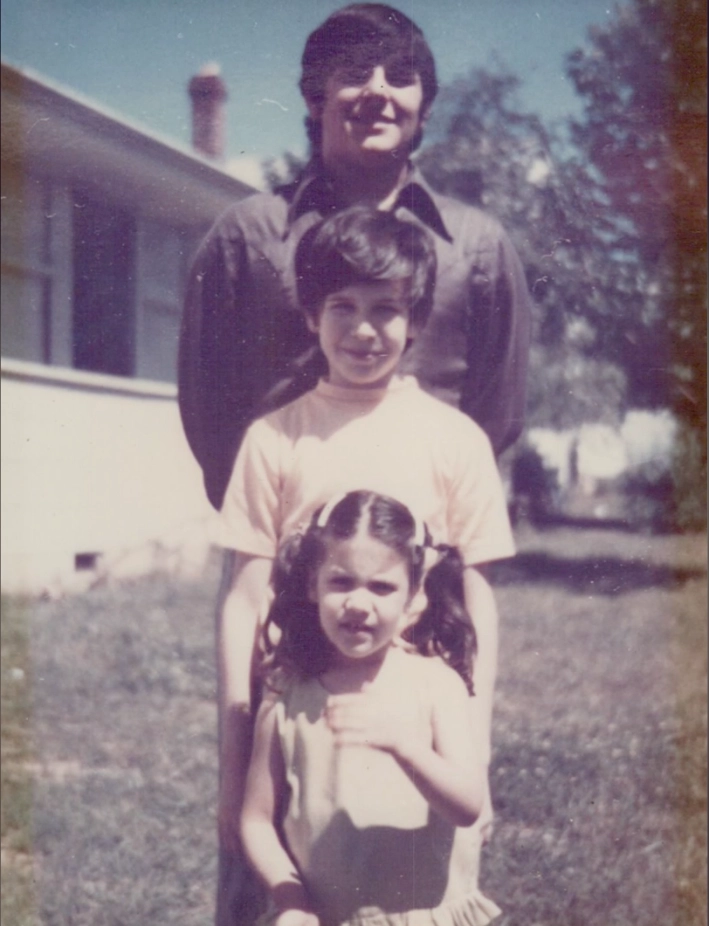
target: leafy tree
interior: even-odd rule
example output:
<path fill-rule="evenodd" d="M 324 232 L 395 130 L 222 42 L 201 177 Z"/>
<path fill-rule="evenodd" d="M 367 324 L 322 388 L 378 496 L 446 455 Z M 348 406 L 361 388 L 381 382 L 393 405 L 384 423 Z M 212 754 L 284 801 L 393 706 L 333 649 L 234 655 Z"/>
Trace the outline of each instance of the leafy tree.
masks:
<path fill-rule="evenodd" d="M 681 417 L 706 434 L 706 27 L 705 0 L 635 0 L 617 9 L 606 25 L 589 30 L 590 44 L 567 57 L 568 73 L 585 102 L 584 116 L 571 124 L 571 138 L 598 178 L 595 197 L 598 209 L 608 214 L 608 241 L 618 262 L 635 268 L 627 298 L 636 304 L 636 327 L 624 345 L 623 358 L 635 399 L 646 404 L 670 403 Z"/>
<path fill-rule="evenodd" d="M 493 71 L 477 69 L 441 90 L 427 134 L 428 145 L 419 156 L 420 165 L 435 188 L 486 209 L 498 217 L 510 233 L 520 254 L 534 299 L 535 333 L 530 369 L 529 424 L 568 427 L 595 420 L 616 421 L 624 409 L 627 389 L 618 346 L 637 309 L 628 295 L 635 287 L 632 266 L 612 260 L 605 240 L 613 233 L 605 209 L 600 206 L 598 182 L 578 158 L 574 159 L 563 142 L 535 115 L 522 110 L 517 99 L 518 78 L 499 66 Z"/>

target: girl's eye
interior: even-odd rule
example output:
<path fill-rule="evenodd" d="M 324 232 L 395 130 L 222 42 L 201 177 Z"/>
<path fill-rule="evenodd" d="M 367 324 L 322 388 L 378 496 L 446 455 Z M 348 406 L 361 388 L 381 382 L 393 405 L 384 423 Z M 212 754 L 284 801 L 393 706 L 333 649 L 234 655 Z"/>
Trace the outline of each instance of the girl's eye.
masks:
<path fill-rule="evenodd" d="M 371 583 L 369 587 L 374 594 L 381 597 L 392 594 L 397 590 L 397 587 L 392 583 L 380 581 Z"/>
<path fill-rule="evenodd" d="M 352 586 L 352 580 L 347 576 L 331 576 L 328 580 L 328 588 L 335 591 L 348 591 Z"/>

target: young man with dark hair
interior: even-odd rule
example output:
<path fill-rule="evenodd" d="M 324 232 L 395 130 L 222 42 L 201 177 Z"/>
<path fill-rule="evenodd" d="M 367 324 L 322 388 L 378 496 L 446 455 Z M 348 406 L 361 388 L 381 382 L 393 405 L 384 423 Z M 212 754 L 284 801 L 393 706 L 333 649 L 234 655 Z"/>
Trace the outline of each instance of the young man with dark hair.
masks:
<path fill-rule="evenodd" d="M 522 430 L 530 327 L 529 295 L 518 256 L 498 222 L 478 210 L 433 192 L 409 159 L 418 144 L 437 90 L 434 60 L 419 28 L 401 13 L 382 4 L 354 4 L 330 16 L 307 40 L 300 83 L 307 107 L 312 159 L 300 180 L 274 193 L 257 194 L 235 204 L 215 225 L 200 249 L 190 274 L 180 347 L 179 398 L 184 428 L 191 447 L 202 468 L 208 498 L 219 509 L 243 432 L 256 415 L 311 388 L 322 371 L 313 337 L 303 330 L 297 307 L 292 259 L 298 241 L 307 228 L 331 211 L 359 202 L 377 205 L 425 226 L 435 236 L 439 270 L 434 309 L 427 329 L 407 358 L 407 371 L 416 375 L 424 389 L 466 412 L 486 431 L 497 455 L 513 442 Z"/>
<path fill-rule="evenodd" d="M 403 14 L 383 4 L 353 4 L 331 15 L 307 40 L 300 85 L 307 105 L 312 158 L 301 179 L 272 194 L 257 194 L 234 205 L 215 225 L 197 255 L 189 282 L 180 348 L 179 375 L 180 408 L 187 438 L 204 472 L 206 490 L 212 504 L 220 509 L 243 434 L 255 417 L 283 405 L 314 387 L 325 369 L 322 356 L 297 307 L 294 255 L 302 235 L 325 216 L 356 203 L 371 205 L 425 227 L 434 237 L 438 270 L 432 313 L 403 359 L 401 372 L 415 375 L 425 390 L 459 409 L 480 424 L 498 455 L 516 439 L 522 429 L 530 329 L 529 295 L 518 256 L 499 223 L 479 210 L 432 192 L 409 158 L 419 143 L 437 88 L 434 60 L 420 29 Z M 228 767 L 231 795 L 240 793 L 251 747 L 250 674 L 255 627 L 245 627 L 240 616 L 261 609 L 272 563 L 266 558 L 227 551 L 217 629 L 222 777 Z M 242 867 L 234 858 L 239 851 L 236 816 L 222 801 L 219 831 L 223 848 L 217 918 L 218 925 L 253 922 Z M 470 595 L 479 597 L 480 611 L 493 617 L 477 627 L 479 649 L 488 655 L 476 672 L 476 689 L 489 719 L 496 667 L 497 629 L 491 590 L 477 570 Z"/>

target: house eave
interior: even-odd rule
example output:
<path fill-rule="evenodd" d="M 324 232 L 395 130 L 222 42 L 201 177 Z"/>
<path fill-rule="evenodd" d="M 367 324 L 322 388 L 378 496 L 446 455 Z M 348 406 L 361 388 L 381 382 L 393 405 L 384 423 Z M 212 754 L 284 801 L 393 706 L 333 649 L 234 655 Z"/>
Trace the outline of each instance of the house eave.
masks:
<path fill-rule="evenodd" d="M 191 224 L 210 220 L 228 204 L 254 192 L 253 188 L 229 174 L 220 165 L 103 108 L 31 71 L 1 61 L 2 121 L 2 161 L 28 173 L 47 174 L 59 181 L 95 190 L 157 218 Z"/>

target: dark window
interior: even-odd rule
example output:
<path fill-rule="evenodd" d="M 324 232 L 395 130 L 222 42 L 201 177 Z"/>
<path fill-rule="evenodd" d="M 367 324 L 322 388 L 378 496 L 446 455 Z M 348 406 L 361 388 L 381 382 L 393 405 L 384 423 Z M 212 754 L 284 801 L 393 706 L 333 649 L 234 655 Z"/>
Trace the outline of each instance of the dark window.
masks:
<path fill-rule="evenodd" d="M 135 372 L 135 251 L 136 233 L 134 216 L 110 204 L 102 203 L 75 191 L 73 199 L 73 260 L 74 282 L 73 307 L 73 363 L 76 368 L 115 375 L 132 376 Z"/>

